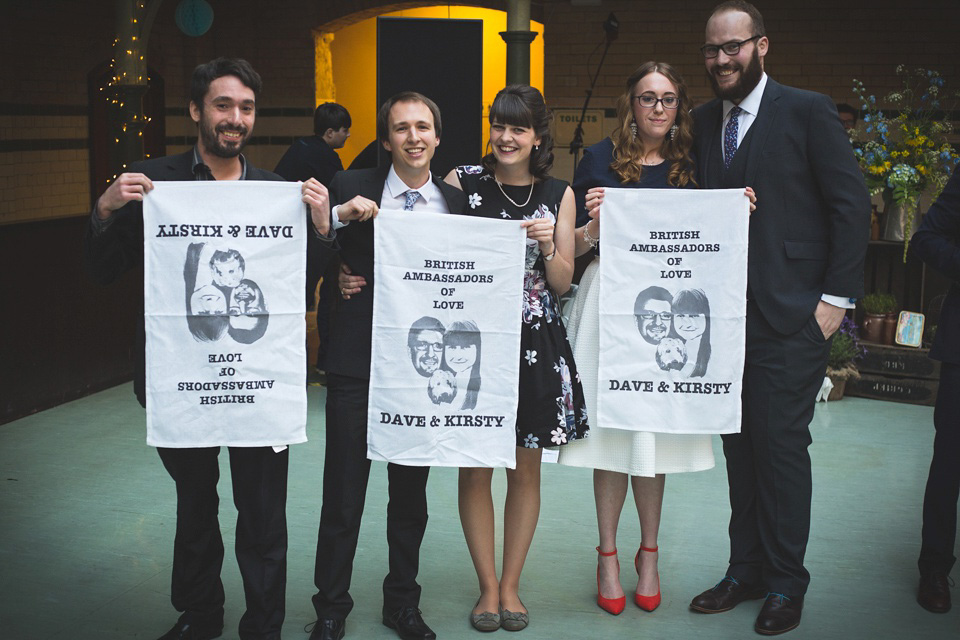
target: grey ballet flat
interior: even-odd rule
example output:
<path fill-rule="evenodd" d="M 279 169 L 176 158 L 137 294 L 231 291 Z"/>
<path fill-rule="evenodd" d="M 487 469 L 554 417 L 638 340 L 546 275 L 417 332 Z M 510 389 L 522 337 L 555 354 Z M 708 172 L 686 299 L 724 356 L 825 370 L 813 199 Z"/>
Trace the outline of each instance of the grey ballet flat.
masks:
<path fill-rule="evenodd" d="M 495 631 L 501 627 L 501 617 L 499 613 L 486 612 L 474 613 L 471 609 L 470 618 L 471 625 L 477 630 L 483 632 L 490 632 Z M 477 604 L 480 603 L 478 598 Z"/>
<path fill-rule="evenodd" d="M 520 631 L 526 628 L 529 624 L 529 613 L 514 612 L 504 609 L 500 609 L 500 625 L 504 630 L 511 631 Z"/>

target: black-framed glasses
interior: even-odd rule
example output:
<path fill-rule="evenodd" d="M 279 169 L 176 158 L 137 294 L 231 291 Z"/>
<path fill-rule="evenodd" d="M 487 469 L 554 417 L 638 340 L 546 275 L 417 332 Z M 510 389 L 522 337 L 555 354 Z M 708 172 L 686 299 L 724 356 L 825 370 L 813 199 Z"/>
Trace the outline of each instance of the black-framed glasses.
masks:
<path fill-rule="evenodd" d="M 756 35 L 743 41 L 732 41 L 724 43 L 720 45 L 715 45 L 707 44 L 702 46 L 700 50 L 706 59 L 716 58 L 721 50 L 728 56 L 734 56 L 738 54 L 742 46 L 748 42 L 764 37 L 761 35 Z"/>
<path fill-rule="evenodd" d="M 651 94 L 643 94 L 639 96 L 633 96 L 640 104 L 643 108 L 654 108 L 658 102 L 662 104 L 663 108 L 672 110 L 678 108 L 680 102 L 678 96 L 669 95 L 659 98 Z"/>
<path fill-rule="evenodd" d="M 435 342 L 417 341 L 414 345 L 415 350 L 418 352 L 424 352 L 431 351 L 436 353 L 443 351 L 443 343 L 439 342 Z"/>
<path fill-rule="evenodd" d="M 648 321 L 650 321 L 657 317 L 664 322 L 668 322 L 672 320 L 673 314 L 670 312 L 663 312 L 657 313 L 650 311 L 644 310 L 638 314 L 641 319 Z"/>

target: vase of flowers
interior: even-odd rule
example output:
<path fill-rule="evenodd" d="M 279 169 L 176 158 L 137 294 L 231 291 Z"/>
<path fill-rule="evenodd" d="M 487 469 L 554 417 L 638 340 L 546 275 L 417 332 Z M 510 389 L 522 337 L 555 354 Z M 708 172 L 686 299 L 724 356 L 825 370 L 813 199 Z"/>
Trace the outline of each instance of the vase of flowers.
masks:
<path fill-rule="evenodd" d="M 862 358 L 867 351 L 860 343 L 856 324 L 845 316 L 840 327 L 832 339 L 826 372 L 834 386 L 828 397 L 828 401 L 832 401 L 842 399 L 847 381 L 860 379 L 860 375 L 855 362 Z"/>
<path fill-rule="evenodd" d="M 951 121 L 944 116 L 960 96 L 960 92 L 949 93 L 939 72 L 919 68 L 913 69 L 900 65 L 895 69 L 902 82 L 901 89 L 891 92 L 879 102 L 874 95 L 868 95 L 862 82 L 855 79 L 853 89 L 860 101 L 865 126 L 864 139 L 851 141 L 871 195 L 882 194 L 886 208 L 885 238 L 904 242 L 904 261 L 912 232 L 920 195 L 929 189 L 933 199 L 939 195 L 960 158 L 946 138 L 953 130 Z"/>

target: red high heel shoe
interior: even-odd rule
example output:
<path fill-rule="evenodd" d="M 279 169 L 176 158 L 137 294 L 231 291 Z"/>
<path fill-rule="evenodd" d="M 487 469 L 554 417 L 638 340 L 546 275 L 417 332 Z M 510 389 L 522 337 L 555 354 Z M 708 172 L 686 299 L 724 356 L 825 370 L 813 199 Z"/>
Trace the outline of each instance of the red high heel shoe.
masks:
<path fill-rule="evenodd" d="M 605 598 L 600 592 L 600 578 L 599 576 L 600 568 L 598 563 L 597 577 L 598 587 L 597 603 L 600 608 L 614 615 L 619 615 L 625 608 L 625 596 L 621 596 L 617 598 Z M 605 552 L 601 551 L 599 545 L 596 549 L 600 556 L 608 557 L 617 555 L 617 548 L 609 552 Z M 619 561 L 617 561 L 617 569 L 619 575 Z"/>
<path fill-rule="evenodd" d="M 634 595 L 635 604 L 640 608 L 646 611 L 651 612 L 658 608 L 661 603 L 661 593 L 659 583 L 659 574 L 658 576 L 658 590 L 656 594 L 652 596 L 647 596 L 636 593 Z M 635 557 L 635 567 L 639 575 L 639 567 L 638 563 L 641 552 L 646 552 L 653 553 L 658 552 L 658 547 L 649 548 L 641 546 L 638 551 Z"/>

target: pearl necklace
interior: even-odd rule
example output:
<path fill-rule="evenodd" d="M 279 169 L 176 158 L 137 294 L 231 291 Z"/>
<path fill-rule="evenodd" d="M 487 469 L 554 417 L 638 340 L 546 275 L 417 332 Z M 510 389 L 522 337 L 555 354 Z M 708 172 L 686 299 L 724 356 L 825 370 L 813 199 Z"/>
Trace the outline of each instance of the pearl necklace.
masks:
<path fill-rule="evenodd" d="M 507 194 L 503 188 L 502 184 L 495 176 L 495 181 L 502 194 L 517 208 L 523 208 L 530 202 L 535 183 L 535 180 L 532 176 L 531 179 L 530 190 L 527 198 L 523 204 L 520 204 L 515 201 Z"/>

